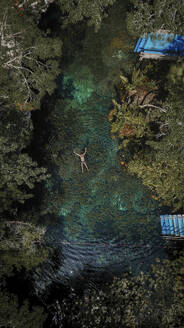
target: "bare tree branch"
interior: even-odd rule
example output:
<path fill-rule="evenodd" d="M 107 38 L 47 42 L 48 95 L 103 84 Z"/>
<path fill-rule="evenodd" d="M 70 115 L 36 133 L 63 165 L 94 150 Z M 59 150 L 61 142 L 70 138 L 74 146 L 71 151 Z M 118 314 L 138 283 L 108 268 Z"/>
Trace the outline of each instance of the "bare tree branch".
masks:
<path fill-rule="evenodd" d="M 159 109 L 160 111 L 165 113 L 168 111 L 164 108 L 161 108 L 161 107 L 150 104 L 144 104 L 146 105 L 141 105 L 139 106 L 140 108 L 151 107 Z"/>

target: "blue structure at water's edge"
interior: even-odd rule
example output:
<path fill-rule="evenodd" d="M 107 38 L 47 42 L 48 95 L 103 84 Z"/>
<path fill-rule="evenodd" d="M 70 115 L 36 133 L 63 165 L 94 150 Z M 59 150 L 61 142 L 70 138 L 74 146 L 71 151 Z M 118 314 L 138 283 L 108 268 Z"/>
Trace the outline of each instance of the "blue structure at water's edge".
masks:
<path fill-rule="evenodd" d="M 184 36 L 182 36 L 170 33 L 171 34 L 163 33 L 149 33 L 147 37 L 143 37 L 138 40 L 134 50 L 134 52 L 139 52 L 143 53 L 154 54 L 164 56 L 184 56 Z"/>
<path fill-rule="evenodd" d="M 163 237 L 170 238 L 184 238 L 184 215 L 170 215 L 164 214 L 166 215 L 160 215 L 161 228 Z"/>

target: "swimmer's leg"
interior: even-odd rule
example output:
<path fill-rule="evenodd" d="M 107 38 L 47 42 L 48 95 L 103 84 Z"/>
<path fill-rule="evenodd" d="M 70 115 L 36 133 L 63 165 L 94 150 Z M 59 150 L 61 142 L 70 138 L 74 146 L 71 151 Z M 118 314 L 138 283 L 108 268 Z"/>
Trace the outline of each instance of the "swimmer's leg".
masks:
<path fill-rule="evenodd" d="M 89 171 L 88 167 L 85 161 L 84 164 L 88 171 Z"/>
<path fill-rule="evenodd" d="M 82 172 L 83 174 L 83 162 L 81 162 L 81 166 Z"/>

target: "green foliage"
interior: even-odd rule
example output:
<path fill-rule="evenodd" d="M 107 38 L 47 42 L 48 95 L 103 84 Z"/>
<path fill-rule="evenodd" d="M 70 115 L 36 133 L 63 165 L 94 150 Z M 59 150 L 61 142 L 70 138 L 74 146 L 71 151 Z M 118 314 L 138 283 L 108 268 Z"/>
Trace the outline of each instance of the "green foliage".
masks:
<path fill-rule="evenodd" d="M 21 250 L 22 248 L 26 249 L 31 252 L 35 252 L 36 250 L 36 244 L 41 243 L 44 235 L 45 233 L 45 228 L 39 227 L 40 226 L 35 226 L 32 224 L 19 221 L 7 221 L 0 224 L 1 229 L 0 230 L 0 249 L 3 250 Z"/>
<path fill-rule="evenodd" d="M 125 106 L 127 105 L 122 104 L 119 110 L 117 110 L 118 106 L 117 102 L 113 101 L 116 109 L 116 113 L 114 113 L 114 116 L 115 120 L 112 124 L 111 131 L 113 133 L 118 133 L 120 138 L 124 138 L 126 135 L 131 136 L 131 139 L 130 138 L 123 140 L 127 142 L 123 142 L 122 146 L 126 144 L 127 145 L 129 141 L 134 137 L 134 138 L 141 139 L 144 135 L 148 135 L 150 131 L 149 126 L 149 121 L 146 121 L 146 117 L 145 113 L 137 108 L 135 108 L 131 111 Z"/>
<path fill-rule="evenodd" d="M 166 111 L 160 114 L 158 125 L 159 129 L 155 132 L 149 140 L 146 140 L 146 145 L 150 147 L 145 150 L 145 154 L 141 153 L 137 154 L 129 164 L 128 169 L 130 173 L 135 173 L 142 178 L 143 183 L 147 186 L 161 198 L 161 203 L 167 205 L 171 205 L 175 211 L 183 207 L 183 168 L 184 151 L 183 144 L 184 140 L 183 131 L 183 123 L 184 125 L 183 116 L 183 104 L 181 99 L 180 101 L 172 88 L 173 95 L 170 94 L 164 106 Z M 179 95 L 180 99 L 181 95 Z"/>
<path fill-rule="evenodd" d="M 131 174 L 135 174 L 142 179 L 143 184 L 147 186 L 154 193 L 163 200 L 162 203 L 166 205 L 173 206 L 175 210 L 180 209 L 183 205 L 184 199 L 183 195 L 184 175 L 184 166 L 183 162 L 168 157 L 162 160 L 157 161 L 155 160 L 152 161 L 145 158 L 145 159 L 135 155 L 133 160 L 129 162 L 128 170 Z"/>
<path fill-rule="evenodd" d="M 179 119 L 178 122 L 180 121 L 180 117 L 182 117 L 183 113 L 184 112 L 179 109 L 182 107 L 184 98 L 183 96 L 184 76 L 184 62 L 182 61 L 183 62 L 179 62 L 170 66 L 170 69 L 167 78 L 167 84 L 171 97 L 171 103 L 175 103 L 173 104 L 178 107 L 178 111 L 177 115 Z"/>
<path fill-rule="evenodd" d="M 47 259 L 48 255 L 48 249 L 44 246 L 43 241 L 45 230 L 44 228 L 20 221 L 7 221 L 0 223 L 0 269 L 0 325 L 6 328 L 23 327 L 43 327 L 43 324 L 46 318 L 43 308 L 38 306 L 31 306 L 26 299 L 20 304 L 16 295 L 8 293 L 7 288 L 8 288 L 7 281 L 7 277 L 12 277 L 15 273 L 19 274 L 20 271 L 24 272 L 34 268 Z"/>
<path fill-rule="evenodd" d="M 183 63 L 179 63 L 171 66 L 168 76 L 165 77 L 167 85 L 163 82 L 159 81 L 149 81 L 149 76 L 153 69 L 147 65 L 142 72 L 134 70 L 131 79 L 121 76 L 120 91 L 120 104 L 113 100 L 114 106 L 113 110 L 109 114 L 109 120 L 111 123 L 111 132 L 119 137 L 120 143 L 119 148 L 120 150 L 128 148 L 132 154 L 131 159 L 127 165 L 123 160 L 121 164 L 126 165 L 129 173 L 135 174 L 142 179 L 144 185 L 148 187 L 154 193 L 153 198 L 159 199 L 161 204 L 172 206 L 174 211 L 183 208 L 183 169 L 184 149 L 183 145 L 184 141 L 183 128 L 184 121 L 183 102 L 183 81 L 181 72 L 183 69 Z M 160 98 L 161 94 L 157 93 L 158 87 L 162 82 L 165 87 L 162 94 L 162 101 Z"/>
<path fill-rule="evenodd" d="M 169 76 L 169 77 L 172 81 L 172 82 L 176 84 L 177 83 L 179 83 L 183 85 L 184 83 L 184 62 L 180 62 L 182 63 L 173 64 L 170 69 Z"/>
<path fill-rule="evenodd" d="M 135 37 L 139 37 L 145 33 L 156 32 L 161 29 L 170 31 L 172 33 L 183 35 L 184 31 L 184 26 L 183 22 L 184 12 L 184 3 L 180 1 L 167 0 L 165 1 L 160 0 L 148 1 L 144 2 L 140 0 L 131 0 L 132 6 L 133 4 L 133 8 L 127 15 L 127 28 L 130 34 Z"/>
<path fill-rule="evenodd" d="M 68 303 L 62 304 L 63 311 L 67 317 L 67 322 L 73 327 L 91 327 L 95 328 L 100 327 L 108 328 L 110 327 L 141 328 L 145 327 L 156 328 L 167 328 L 182 327 L 182 319 L 184 314 L 183 285 L 183 278 L 184 258 L 182 256 L 172 262 L 168 261 L 161 262 L 157 260 L 158 263 L 153 266 L 152 271 L 148 274 L 141 273 L 135 277 L 114 278 L 113 282 L 108 284 L 103 288 L 97 288 L 90 291 L 90 293 L 84 293 L 83 297 L 78 297 L 73 300 L 73 306 L 69 315 L 67 307 Z"/>
<path fill-rule="evenodd" d="M 72 23 L 74 24 L 83 20 L 88 19 L 88 24 L 89 26 L 94 25 L 95 27 L 95 31 L 97 32 L 101 25 L 101 24 L 103 17 L 107 17 L 107 13 L 105 11 L 108 6 L 113 5 L 116 0 L 79 0 L 76 1 L 72 0 L 57 0 L 57 2 L 61 9 L 63 14 L 65 15 L 64 18 L 64 25 L 66 25 Z"/>
<path fill-rule="evenodd" d="M 26 154 L 20 154 L 18 155 L 10 152 L 4 141 L 1 137 L 1 144 L 4 150 L 4 156 L 2 156 L 0 170 L 1 174 L 0 191 L 0 198 L 1 212 L 5 210 L 9 210 L 13 202 L 17 201 L 20 203 L 24 203 L 25 200 L 34 196 L 32 194 L 26 191 L 29 189 L 33 189 L 35 184 L 46 179 L 47 177 L 46 173 L 46 169 L 42 167 L 42 168 L 37 167 L 37 163 L 32 161 L 32 159 Z M 12 147 L 16 149 L 16 144 L 13 144 Z"/>
<path fill-rule="evenodd" d="M 49 38 L 45 33 L 40 30 L 30 15 L 26 14 L 26 9 L 21 16 L 16 6 L 13 6 L 7 2 L 0 5 L 1 37 L 1 48 L 0 71 L 0 83 L 1 89 L 0 96 L 0 100 L 4 104 L 12 104 L 21 110 L 25 110 L 29 111 L 40 107 L 40 101 L 46 93 L 51 94 L 56 87 L 55 79 L 59 72 L 59 64 L 57 60 L 61 55 L 61 50 L 62 42 L 58 39 Z"/>
<path fill-rule="evenodd" d="M 6 328 L 42 328 L 47 316 L 44 312 L 43 308 L 39 306 L 35 306 L 31 307 L 28 301 L 26 299 L 24 302 L 21 306 L 19 305 L 18 298 L 14 294 L 10 294 L 5 291 L 0 291 L 0 326 Z"/>
<path fill-rule="evenodd" d="M 1 274 L 10 275 L 14 267 L 19 270 L 23 267 L 29 270 L 34 267 L 38 265 L 46 260 L 48 256 L 48 249 L 43 245 L 44 240 L 45 228 L 33 224 L 20 221 L 6 221 L 0 223 L 0 244 L 1 260 L 0 260 L 2 268 Z"/>
<path fill-rule="evenodd" d="M 46 179 L 49 175 L 45 174 L 47 170 L 43 167 L 39 168 L 36 162 L 32 161 L 28 154 L 22 152 L 23 149 L 29 144 L 32 130 L 32 123 L 29 114 L 27 113 L 20 112 L 14 109 L 10 110 L 5 107 L 1 107 L 0 115 L 1 119 L 0 124 L 0 172 L 1 176 L 0 187 L 0 211 L 9 210 L 12 204 L 17 201 L 22 203 L 33 196 L 33 194 L 27 191 L 34 188 L 35 184 Z"/>
<path fill-rule="evenodd" d="M 121 104 L 119 104 L 113 99 L 114 108 L 109 116 L 109 121 L 111 121 L 111 132 L 118 134 L 119 138 L 124 139 L 122 143 L 119 148 L 125 147 L 128 145 L 129 141 L 133 141 L 137 143 L 142 143 L 142 137 L 148 137 L 152 134 L 151 127 L 151 122 L 155 121 L 156 116 L 159 116 L 159 112 L 158 109 L 154 111 L 149 111 L 149 116 L 147 106 L 151 100 L 155 97 L 156 83 L 148 78 L 146 74 L 148 69 L 145 67 L 144 71 L 133 69 L 132 75 L 130 79 L 124 76 L 120 76 L 121 80 L 120 87 L 120 96 Z"/>
<path fill-rule="evenodd" d="M 46 0 L 40 0 L 35 2 L 34 0 L 26 0 L 28 1 L 20 2 L 16 1 L 16 5 L 14 4 L 16 9 L 19 14 L 23 16 L 25 14 L 33 17 L 34 21 L 39 21 L 41 14 L 46 12 L 46 11 L 51 3 L 52 3 L 56 0 L 50 0 L 44 1 Z"/>
<path fill-rule="evenodd" d="M 2 156 L 9 153 L 10 152 L 20 152 L 21 150 L 29 145 L 31 137 L 32 137 L 33 126 L 31 118 L 29 113 L 23 112 L 18 111 L 13 108 L 12 109 L 8 108 L 5 106 L 1 105 L 0 108 L 0 126 L 1 148 L 1 156 Z"/>
<path fill-rule="evenodd" d="M 2 267 L 2 274 L 6 276 L 12 275 L 14 269 L 15 267 L 17 271 L 19 271 L 23 268 L 27 270 L 27 271 L 33 269 L 33 268 L 38 266 L 42 263 L 46 261 L 48 257 L 48 251 L 49 250 L 44 247 L 40 246 L 39 248 L 39 245 L 35 251 L 31 251 L 27 248 L 22 248 L 22 250 L 14 249 L 16 250 L 1 251 L 0 264 Z"/>
<path fill-rule="evenodd" d="M 114 102 L 114 108 L 109 114 L 109 120 L 111 123 L 111 132 L 118 135 L 120 142 L 119 149 L 126 149 L 128 146 L 131 153 L 133 149 L 132 157 L 127 166 L 129 173 L 134 174 L 141 178 L 144 184 L 154 193 L 153 198 L 160 199 L 161 204 L 173 206 L 173 210 L 177 210 L 183 207 L 183 169 L 184 149 L 183 145 L 184 141 L 183 128 L 184 121 L 183 102 L 183 94 L 182 89 L 183 83 L 181 75 L 178 75 L 178 67 L 182 68 L 181 64 L 176 64 L 170 71 L 167 78 L 167 93 L 163 90 L 162 100 L 158 99 L 160 95 L 155 93 L 156 88 L 161 82 L 157 82 L 151 81 L 147 83 L 148 75 L 143 79 L 144 75 L 134 71 L 131 81 L 138 81 L 135 87 L 130 83 L 126 77 L 121 77 L 120 92 L 121 103 Z M 149 70 L 145 69 L 146 75 Z M 141 79 L 137 78 L 141 75 Z"/>

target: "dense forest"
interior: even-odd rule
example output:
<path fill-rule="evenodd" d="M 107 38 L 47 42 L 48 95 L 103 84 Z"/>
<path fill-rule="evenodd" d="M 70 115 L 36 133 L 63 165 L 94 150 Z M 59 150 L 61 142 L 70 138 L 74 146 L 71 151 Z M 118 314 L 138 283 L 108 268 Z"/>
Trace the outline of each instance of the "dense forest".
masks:
<path fill-rule="evenodd" d="M 70 130 L 70 122 L 76 120 L 72 112 L 59 123 L 54 107 L 58 97 L 57 84 L 64 69 L 64 63 L 70 60 L 65 47 L 72 42 L 72 30 L 85 34 L 85 27 L 90 27 L 97 35 L 111 7 L 120 5 L 118 0 L 0 0 L 0 35 L 1 39 L 0 56 L 0 168 L 1 175 L 0 187 L 0 327 L 8 328 L 35 327 L 54 327 L 49 320 L 48 308 L 43 301 L 31 293 L 32 286 L 26 282 L 31 273 L 46 261 L 53 251 L 45 242 L 46 224 L 57 219 L 55 215 L 61 201 L 59 187 L 55 193 L 45 188 L 52 185 L 52 172 L 62 161 L 59 142 L 53 146 L 51 142 L 56 134 L 64 150 L 66 134 L 66 130 Z M 178 57 L 173 60 L 140 60 L 134 53 L 135 64 L 130 74 L 126 73 L 117 77 L 116 90 L 116 99 L 112 99 L 112 107 L 107 118 L 110 124 L 112 138 L 118 140 L 118 159 L 122 167 L 128 174 L 137 176 L 150 191 L 153 199 L 159 203 L 160 208 L 167 207 L 171 213 L 183 213 L 184 201 L 184 135 L 183 131 L 184 119 L 184 62 L 182 57 Z M 184 255 L 181 247 L 180 251 L 169 253 L 169 260 L 154 264 L 150 273 L 142 273 L 135 277 L 116 277 L 113 281 L 87 294 L 81 292 L 74 298 L 65 298 L 60 305 L 62 321 L 58 320 L 55 327 L 141 327 L 183 327 L 184 307 L 183 283 L 184 275 Z M 138 38 L 145 33 L 155 32 L 160 29 L 184 36 L 184 5 L 182 1 L 164 0 L 128 0 L 127 4 L 126 23 L 128 33 L 133 41 L 131 45 L 133 48 Z M 133 49 L 129 47 L 127 51 L 133 53 Z"/>

